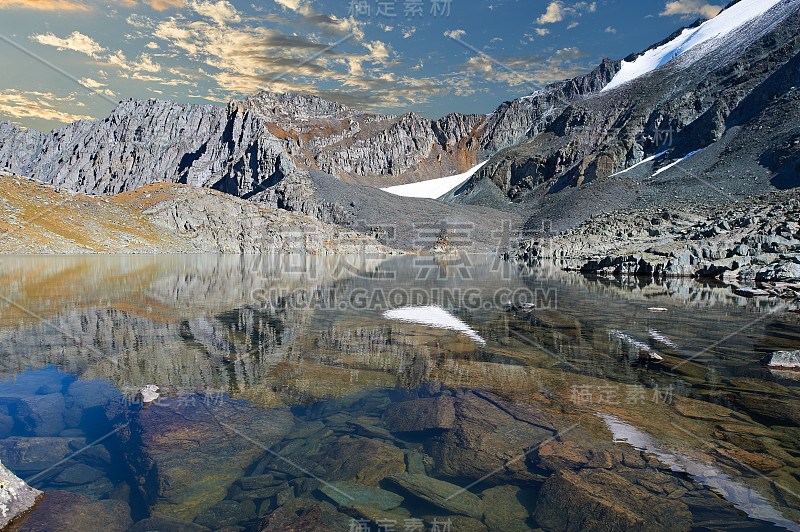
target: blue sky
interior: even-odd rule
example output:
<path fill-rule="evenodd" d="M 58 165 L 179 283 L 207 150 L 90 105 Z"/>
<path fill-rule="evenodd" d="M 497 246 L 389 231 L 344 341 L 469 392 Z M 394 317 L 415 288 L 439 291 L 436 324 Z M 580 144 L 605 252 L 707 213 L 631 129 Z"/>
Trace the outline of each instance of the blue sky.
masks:
<path fill-rule="evenodd" d="M 80 118 L 104 118 L 119 100 L 127 98 L 163 98 L 181 102 L 223 104 L 260 90 L 311 93 L 368 111 L 399 114 L 412 111 L 434 119 L 451 112 L 487 113 L 503 102 L 529 93 L 545 84 L 590 71 L 605 57 L 621 58 L 647 47 L 700 16 L 711 17 L 720 11 L 721 3 L 698 0 L 655 1 L 617 0 L 577 1 L 525 0 L 183 0 L 0 0 L 0 118 L 43 131 Z"/>

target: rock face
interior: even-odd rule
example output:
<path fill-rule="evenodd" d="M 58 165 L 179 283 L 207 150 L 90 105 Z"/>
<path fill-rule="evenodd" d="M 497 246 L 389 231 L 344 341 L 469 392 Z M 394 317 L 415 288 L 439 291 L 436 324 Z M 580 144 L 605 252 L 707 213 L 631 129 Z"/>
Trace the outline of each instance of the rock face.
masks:
<path fill-rule="evenodd" d="M 133 189 L 159 181 L 184 183 L 213 188 L 243 197 L 274 184 L 299 170 L 319 170 L 348 181 L 384 186 L 454 174 L 472 167 L 476 161 L 543 129 L 566 104 L 587 93 L 600 90 L 614 76 L 620 62 L 607 61 L 590 74 L 549 86 L 526 97 L 502 104 L 491 116 L 452 114 L 435 121 L 411 113 L 401 116 L 367 114 L 314 96 L 262 92 L 224 107 L 186 105 L 160 100 L 124 100 L 104 120 L 75 122 L 45 134 L 21 129 L 7 122 L 0 124 L 0 166 L 76 191 L 106 194 Z"/>
<path fill-rule="evenodd" d="M 0 463 L 0 529 L 4 529 L 13 523 L 16 525 L 22 522 L 30 511 L 44 495 L 42 492 L 29 486 Z"/>

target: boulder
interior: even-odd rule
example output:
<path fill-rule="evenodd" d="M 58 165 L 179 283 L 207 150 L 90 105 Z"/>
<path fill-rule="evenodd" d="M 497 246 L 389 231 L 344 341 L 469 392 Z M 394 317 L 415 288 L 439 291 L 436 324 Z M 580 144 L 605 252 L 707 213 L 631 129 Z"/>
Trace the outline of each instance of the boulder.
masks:
<path fill-rule="evenodd" d="M 451 429 L 455 421 L 454 398 L 449 396 L 437 396 L 396 403 L 388 407 L 384 416 L 384 422 L 391 432 L 407 432 L 426 431 L 436 429 Z"/>
<path fill-rule="evenodd" d="M 0 462 L 0 530 L 5 530 L 12 524 L 16 526 L 23 522 L 30 512 L 43 496 L 42 492 L 29 486 Z"/>
<path fill-rule="evenodd" d="M 328 532 L 331 530 L 325 522 L 322 510 L 319 505 L 314 505 L 302 510 L 298 514 L 286 508 L 280 508 L 267 517 L 262 520 L 257 528 L 258 532 L 284 532 L 293 530 L 307 532 Z"/>
<path fill-rule="evenodd" d="M 58 485 L 77 485 L 90 483 L 95 481 L 104 476 L 103 472 L 90 466 L 83 464 L 76 464 L 65 469 L 53 478 L 51 482 Z"/>
<path fill-rule="evenodd" d="M 483 516 L 481 500 L 474 494 L 457 485 L 422 475 L 393 475 L 389 480 L 409 493 L 434 505 L 448 512 L 454 513 L 479 519 Z"/>
<path fill-rule="evenodd" d="M 590 460 L 590 453 L 580 445 L 571 441 L 550 441 L 542 445 L 538 450 L 538 464 L 541 468 L 554 472 L 567 469 L 579 469 L 586 465 Z"/>
<path fill-rule="evenodd" d="M 616 530 L 639 531 L 659 530 L 670 531 L 689 531 L 692 526 L 692 516 L 686 505 L 679 501 L 657 496 L 614 473 L 603 469 L 587 469 L 579 472 L 561 471 L 553 474 L 542 486 L 537 503 L 534 516 L 540 527 L 554 531 L 597 531 Z"/>
<path fill-rule="evenodd" d="M 234 525 L 256 517 L 256 504 L 251 500 L 240 501 L 224 500 L 207 509 L 197 516 L 194 523 L 215 530 L 221 527 Z"/>
<path fill-rule="evenodd" d="M 99 501 L 93 501 L 81 495 L 65 491 L 47 491 L 46 496 L 31 514 L 24 526 L 24 532 L 48 532 L 56 530 L 60 532 L 85 532 L 91 530 L 107 532 L 125 532 L 132 524 L 129 507 L 124 501 L 110 499 Z"/>
<path fill-rule="evenodd" d="M 355 481 L 370 486 L 377 486 L 381 480 L 395 474 L 406 472 L 405 455 L 402 450 L 384 441 L 359 437 L 344 436 L 333 441 L 326 451 L 326 457 L 323 463 L 326 478 L 333 480 Z"/>
<path fill-rule="evenodd" d="M 793 370 L 800 370 L 800 350 L 796 351 L 777 351 L 764 357 L 761 361 L 761 363 L 770 368 L 776 369 Z"/>
<path fill-rule="evenodd" d="M 0 413 L 0 439 L 5 438 L 12 432 L 14 424 L 14 419 L 10 416 Z"/>

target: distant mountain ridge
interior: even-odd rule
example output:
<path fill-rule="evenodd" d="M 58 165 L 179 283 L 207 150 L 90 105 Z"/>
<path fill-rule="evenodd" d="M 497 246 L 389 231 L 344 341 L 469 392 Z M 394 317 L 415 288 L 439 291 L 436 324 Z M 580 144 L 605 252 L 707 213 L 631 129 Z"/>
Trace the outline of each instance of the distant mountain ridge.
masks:
<path fill-rule="evenodd" d="M 74 122 L 45 134 L 0 121 L 0 166 L 70 190 L 92 194 L 116 194 L 157 182 L 180 183 L 214 189 L 247 199 L 369 232 L 388 219 L 408 228 L 422 211 L 435 222 L 474 222 L 479 245 L 490 250 L 492 224 L 528 218 L 525 226 L 573 227 L 596 212 L 632 207 L 635 203 L 667 201 L 663 198 L 703 198 L 696 178 L 658 189 L 659 183 L 680 179 L 687 170 L 728 189 L 726 194 L 740 197 L 798 184 L 797 174 L 800 109 L 793 98 L 800 80 L 796 66 L 800 49 L 800 0 L 772 0 L 767 12 L 688 48 L 655 70 L 636 72 L 635 78 L 611 90 L 607 89 L 624 66 L 692 31 L 703 31 L 711 21 L 699 21 L 624 61 L 606 59 L 590 73 L 551 85 L 504 104 L 488 115 L 451 114 L 435 121 L 411 113 L 401 116 L 369 114 L 313 96 L 262 92 L 224 106 L 180 104 L 162 100 L 124 100 L 103 120 Z M 372 189 L 460 173 L 489 157 L 490 161 L 463 186 L 445 195 L 445 203 L 403 199 Z M 758 9 L 760 0 L 740 0 L 727 5 L 739 13 Z M 410 237 L 385 245 L 414 247 Z M 729 183 L 731 175 L 740 173 L 754 177 Z M 648 180 L 659 169 L 658 180 Z"/>
<path fill-rule="evenodd" d="M 451 114 L 438 120 L 429 120 L 412 113 L 401 116 L 369 114 L 313 96 L 262 92 L 243 100 L 230 102 L 226 107 L 182 104 L 161 100 L 124 100 L 103 120 L 75 122 L 46 133 L 22 129 L 8 122 L 0 122 L 0 167 L 81 192 L 103 194 L 116 193 L 158 181 L 186 183 L 225 191 L 243 197 L 276 183 L 295 170 L 319 170 L 346 181 L 377 186 L 387 186 L 450 175 L 464 171 L 504 147 L 511 146 L 543 129 L 568 103 L 584 95 L 601 89 L 615 75 L 620 62 L 606 61 L 589 74 L 549 86 L 526 97 L 504 103 L 490 115 Z"/>

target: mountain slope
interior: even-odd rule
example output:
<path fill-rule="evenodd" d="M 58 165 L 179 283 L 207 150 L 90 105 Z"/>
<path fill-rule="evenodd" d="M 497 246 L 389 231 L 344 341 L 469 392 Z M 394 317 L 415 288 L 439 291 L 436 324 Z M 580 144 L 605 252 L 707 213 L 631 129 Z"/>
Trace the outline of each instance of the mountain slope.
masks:
<path fill-rule="evenodd" d="M 518 209 L 533 215 L 528 227 L 539 227 L 544 219 L 563 227 L 575 225 L 593 213 L 630 206 L 635 201 L 665 201 L 665 196 L 696 196 L 701 188 L 708 197 L 708 187 L 692 177 L 686 178 L 684 167 L 690 166 L 693 176 L 708 171 L 702 178 L 741 196 L 770 189 L 769 181 L 780 169 L 761 166 L 761 155 L 774 143 L 784 145 L 793 136 L 788 125 L 780 135 L 762 139 L 766 143 L 748 151 L 754 164 L 747 168 L 762 178 L 754 188 L 751 183 L 724 183 L 732 174 L 740 174 L 743 152 L 728 158 L 710 155 L 725 144 L 714 144 L 724 138 L 726 142 L 740 133 L 744 116 L 756 117 L 768 107 L 784 108 L 784 102 L 748 96 L 759 94 L 776 96 L 772 75 L 785 68 L 783 89 L 800 84 L 797 73 L 788 66 L 800 50 L 797 0 L 783 0 L 755 19 L 693 47 L 666 64 L 618 86 L 572 103 L 540 134 L 498 154 L 465 185 L 453 201 L 478 204 L 486 194 L 486 180 L 518 203 Z M 708 148 L 657 176 L 660 181 L 673 181 L 673 186 L 660 187 L 642 182 L 658 170 L 702 148 Z M 742 0 L 729 8 L 746 10 L 763 5 L 757 0 Z M 581 191 L 589 182 L 602 180 L 589 191 Z M 640 164 L 635 170 L 610 178 L 621 171 Z M 656 160 L 640 165 L 646 158 L 661 154 Z M 726 201 L 724 194 L 711 200 Z M 786 120 L 790 123 L 792 112 L 787 110 Z M 691 31 L 700 31 L 711 20 Z"/>
<path fill-rule="evenodd" d="M 134 191 L 106 197 L 89 196 L 60 189 L 26 178 L 0 173 L 0 253 L 173 253 L 178 252 L 267 253 L 276 251 L 321 254 L 330 254 L 350 252 L 385 253 L 390 251 L 372 238 L 303 216 L 250 203 L 219 192 L 194 187 L 161 183 L 145 186 Z"/>

